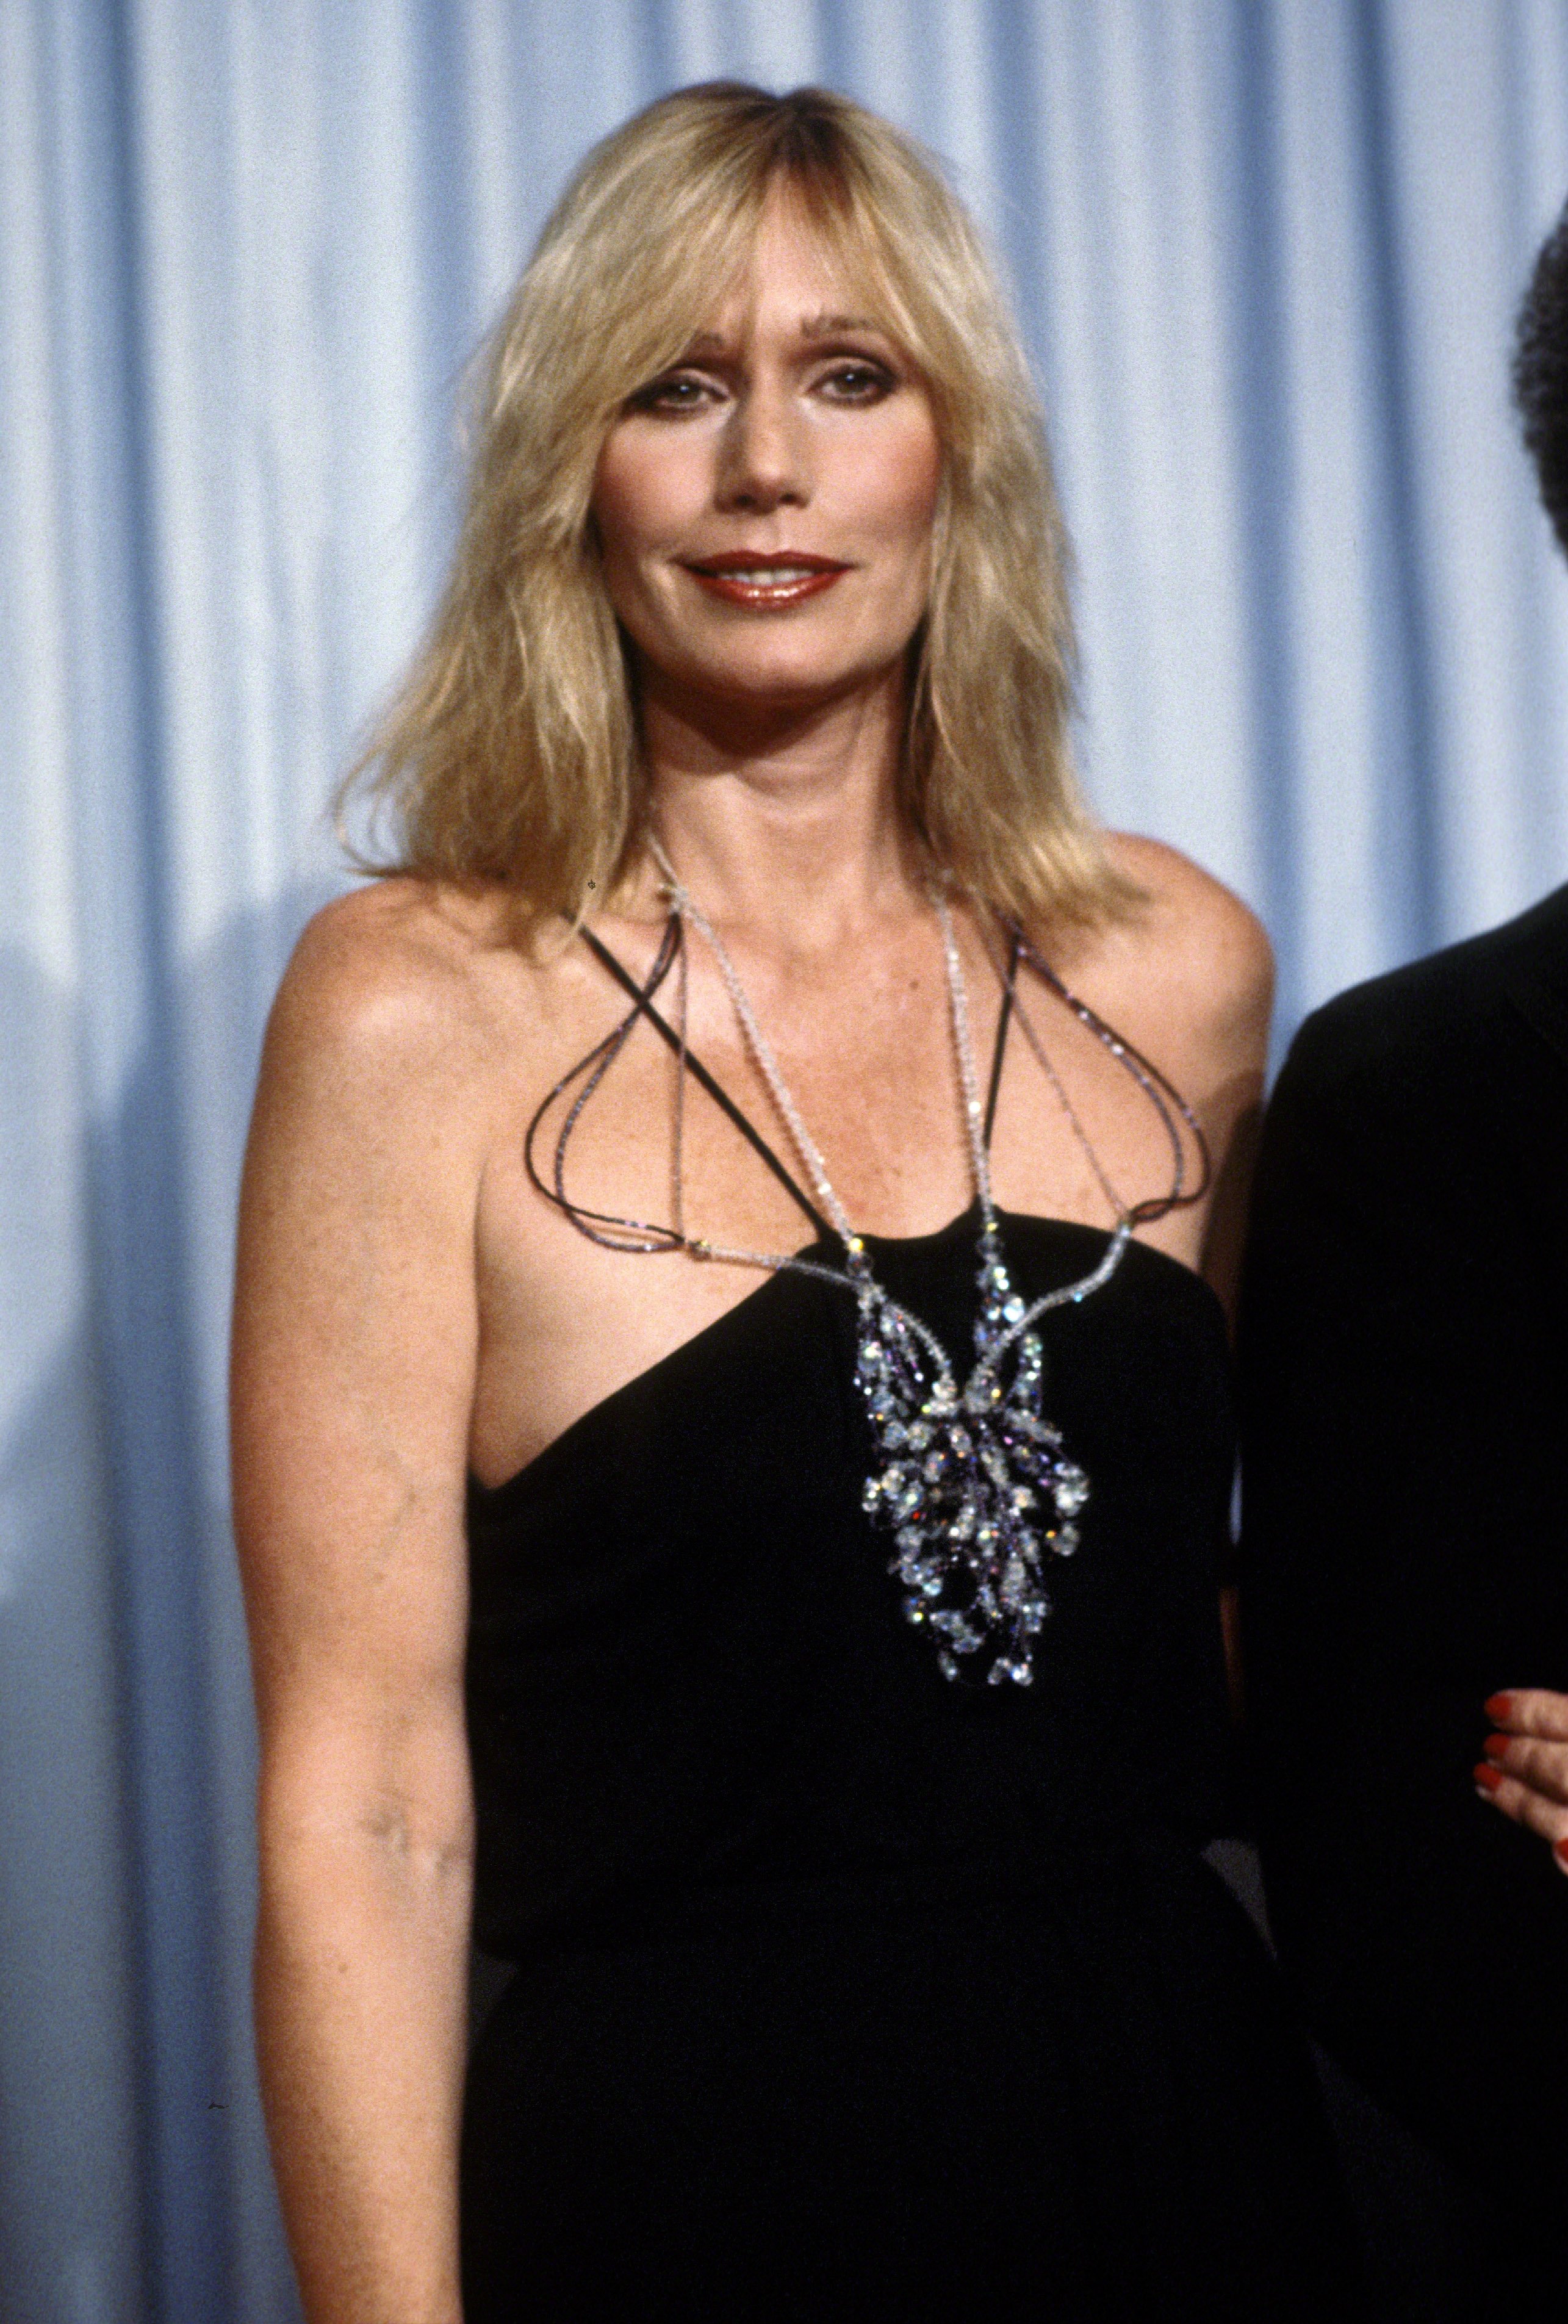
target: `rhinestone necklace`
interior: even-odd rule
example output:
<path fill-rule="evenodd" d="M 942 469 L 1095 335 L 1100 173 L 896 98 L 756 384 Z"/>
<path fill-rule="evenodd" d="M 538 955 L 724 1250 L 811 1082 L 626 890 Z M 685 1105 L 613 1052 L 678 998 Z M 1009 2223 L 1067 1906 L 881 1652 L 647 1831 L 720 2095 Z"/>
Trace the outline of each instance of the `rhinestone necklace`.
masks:
<path fill-rule="evenodd" d="M 857 1305 L 856 1381 L 876 1451 L 862 1499 L 865 1513 L 894 1536 L 890 1570 L 902 1585 L 905 1618 L 933 1636 L 943 1676 L 995 1684 L 1032 1683 L 1036 1639 L 1052 1609 L 1045 1578 L 1050 1562 L 1078 1548 L 1077 1516 L 1090 1497 L 1090 1481 L 1040 1408 L 1044 1349 L 1033 1326 L 1051 1310 L 1084 1300 L 1111 1280 L 1126 1250 L 1134 1218 L 1122 1208 L 1100 1262 L 1084 1277 L 1027 1304 L 1012 1286 L 992 1201 L 966 993 L 950 908 L 940 892 L 932 899 L 941 930 L 965 1134 L 980 1215 L 973 1365 L 961 1383 L 948 1353 L 927 1325 L 875 1280 L 865 1247 L 838 1198 L 722 941 L 654 838 L 650 842 L 676 918 L 698 931 L 715 958 L 748 1047 L 820 1203 L 846 1251 L 844 1270 L 791 1254 L 754 1251 L 681 1237 L 682 1246 L 701 1259 L 816 1277 L 851 1290 Z"/>

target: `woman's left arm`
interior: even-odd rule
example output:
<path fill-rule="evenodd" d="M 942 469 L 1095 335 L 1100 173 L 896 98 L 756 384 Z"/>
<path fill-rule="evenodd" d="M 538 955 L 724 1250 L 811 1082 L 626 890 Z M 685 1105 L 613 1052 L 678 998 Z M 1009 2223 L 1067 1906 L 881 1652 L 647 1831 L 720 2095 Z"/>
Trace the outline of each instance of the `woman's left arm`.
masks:
<path fill-rule="evenodd" d="M 1559 1869 L 1568 1876 L 1568 1693 L 1543 1689 L 1517 1689 L 1493 1695 L 1484 1706 L 1497 1730 L 1484 1740 L 1485 1759 L 1474 1769 L 1479 1794 L 1515 1821 L 1545 1838 Z"/>
<path fill-rule="evenodd" d="M 1151 1051 L 1192 1102 L 1208 1150 L 1213 1176 L 1199 1223 L 1198 1267 L 1233 1324 L 1250 1183 L 1261 1119 L 1274 989 L 1274 955 L 1262 923 L 1237 896 L 1185 856 L 1158 842 L 1117 834 L 1109 844 L 1112 859 L 1148 896 L 1150 908 L 1136 925 L 1148 951 L 1143 965 L 1163 996 L 1168 1039 Z M 1231 1710 L 1239 1720 L 1243 1707 L 1238 1591 L 1229 1583 L 1219 1594 Z"/>
<path fill-rule="evenodd" d="M 1202 914 L 1208 962 L 1201 1000 L 1209 1069 L 1196 1088 L 1197 1111 L 1211 1157 L 1213 1182 L 1203 1225 L 1201 1273 L 1217 1294 L 1233 1332 L 1250 1189 L 1262 1120 L 1268 1038 L 1274 994 L 1274 961 L 1267 933 L 1249 909 L 1224 890 L 1217 890 Z M 1220 1609 L 1228 1690 L 1232 1717 L 1241 1721 L 1244 1696 L 1239 1591 L 1233 1580 L 1220 1589 Z"/>

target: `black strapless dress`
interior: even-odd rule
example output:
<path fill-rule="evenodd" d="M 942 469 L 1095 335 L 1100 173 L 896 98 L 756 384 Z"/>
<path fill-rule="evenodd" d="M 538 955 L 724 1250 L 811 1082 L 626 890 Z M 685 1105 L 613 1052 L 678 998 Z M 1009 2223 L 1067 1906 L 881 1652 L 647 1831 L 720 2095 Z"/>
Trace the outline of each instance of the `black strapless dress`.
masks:
<path fill-rule="evenodd" d="M 506 1485 L 469 1494 L 472 1600 L 467 1699 L 478 1814 L 476 1942 L 517 1968 L 470 2061 L 461 2183 L 466 2324 L 585 2319 L 1250 2319 L 1255 2324 L 1359 2314 L 1349 2235 L 1308 2067 L 1260 1941 L 1198 1851 L 1223 1822 L 1226 1716 L 1215 1598 L 1234 1459 L 1223 1316 L 1210 1290 L 1178 1262 L 1136 1242 L 1105 1289 L 1047 1318 L 1047 1411 L 1093 1481 L 1076 1557 L 1057 1563 L 1032 1688 L 956 1686 L 939 1675 L 931 1638 L 904 1623 L 887 1536 L 861 1512 L 870 1441 L 855 1385 L 853 1302 L 828 1285 L 784 1273 L 588 1413 Z M 877 1277 L 959 1354 L 973 1344 L 976 1217 L 925 1238 L 867 1241 Z M 1027 1297 L 1084 1274 L 1105 1247 L 1093 1229 L 1004 1213 L 1006 1259 Z"/>

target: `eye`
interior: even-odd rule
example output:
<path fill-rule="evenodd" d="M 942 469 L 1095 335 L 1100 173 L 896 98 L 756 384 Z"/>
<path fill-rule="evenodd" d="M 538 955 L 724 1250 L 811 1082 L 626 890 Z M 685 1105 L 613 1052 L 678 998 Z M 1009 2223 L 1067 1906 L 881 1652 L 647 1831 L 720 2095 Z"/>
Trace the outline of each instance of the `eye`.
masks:
<path fill-rule="evenodd" d="M 666 417 L 683 417 L 702 409 L 715 392 L 711 383 L 694 374 L 677 372 L 661 376 L 635 392 L 628 401 L 627 410 Z"/>
<path fill-rule="evenodd" d="M 848 358 L 835 362 L 818 379 L 818 389 L 830 401 L 850 403 L 875 403 L 891 393 L 899 383 L 895 376 L 885 365 L 867 359 Z"/>

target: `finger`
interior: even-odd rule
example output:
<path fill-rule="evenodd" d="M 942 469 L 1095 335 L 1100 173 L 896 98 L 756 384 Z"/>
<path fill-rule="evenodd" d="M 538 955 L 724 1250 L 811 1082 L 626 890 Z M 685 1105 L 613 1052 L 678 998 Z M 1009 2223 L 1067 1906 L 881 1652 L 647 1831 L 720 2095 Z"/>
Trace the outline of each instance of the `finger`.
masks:
<path fill-rule="evenodd" d="M 1568 1872 L 1568 1806 L 1543 1798 L 1527 1785 L 1505 1774 L 1490 1762 L 1482 1762 L 1473 1772 L 1478 1794 L 1511 1820 L 1548 1841 L 1559 1868 Z"/>
<path fill-rule="evenodd" d="M 1560 1742 L 1568 1742 L 1568 1693 L 1549 1689 L 1513 1689 L 1492 1695 L 1483 1706 L 1487 1715 L 1496 1726 L 1512 1733 L 1527 1733 Z"/>
<path fill-rule="evenodd" d="M 1483 1747 L 1487 1760 L 1550 1801 L 1568 1805 L 1568 1743 L 1547 1742 L 1525 1734 L 1496 1733 L 1486 1737 Z"/>

